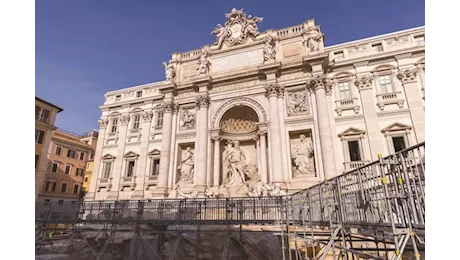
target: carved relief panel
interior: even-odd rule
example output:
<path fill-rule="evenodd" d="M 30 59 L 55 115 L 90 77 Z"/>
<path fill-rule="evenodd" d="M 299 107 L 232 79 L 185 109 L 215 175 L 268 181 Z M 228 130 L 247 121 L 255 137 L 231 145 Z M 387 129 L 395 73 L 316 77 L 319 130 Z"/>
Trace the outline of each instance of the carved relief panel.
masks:
<path fill-rule="evenodd" d="M 286 103 L 288 116 L 293 116 L 305 114 L 309 113 L 308 98 L 308 93 L 306 89 L 299 89 L 301 90 L 296 90 L 288 91 L 287 94 Z"/>
<path fill-rule="evenodd" d="M 307 130 L 292 132 L 289 133 L 290 137 L 291 157 L 291 162 L 292 172 L 293 178 L 304 177 L 315 177 L 317 176 L 315 164 L 315 157 L 313 143 L 312 133 L 311 129 L 307 129 Z"/>
<path fill-rule="evenodd" d="M 193 129 L 195 128 L 196 118 L 196 111 L 195 107 L 189 107 L 187 108 L 185 107 L 180 110 L 180 116 L 179 120 L 180 124 L 180 130 L 184 130 Z"/>

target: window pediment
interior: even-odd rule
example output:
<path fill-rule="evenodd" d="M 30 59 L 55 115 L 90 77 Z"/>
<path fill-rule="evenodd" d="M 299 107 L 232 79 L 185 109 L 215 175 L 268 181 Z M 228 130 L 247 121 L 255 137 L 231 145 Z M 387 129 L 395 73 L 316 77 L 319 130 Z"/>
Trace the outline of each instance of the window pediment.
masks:
<path fill-rule="evenodd" d="M 150 156 L 157 156 L 161 155 L 161 152 L 159 150 L 155 149 L 151 151 L 147 154 Z"/>
<path fill-rule="evenodd" d="M 124 158 L 136 158 L 140 155 L 135 153 L 131 151 L 127 153 L 124 155 Z"/>
<path fill-rule="evenodd" d="M 388 126 L 381 131 L 382 133 L 389 132 L 398 131 L 411 130 L 412 128 L 411 126 L 404 124 L 396 122 Z"/>
<path fill-rule="evenodd" d="M 110 154 L 107 154 L 105 155 L 100 159 L 105 160 L 115 160 L 116 157 Z"/>
<path fill-rule="evenodd" d="M 351 127 L 346 130 L 338 134 L 339 137 L 354 136 L 358 135 L 362 135 L 365 134 L 365 131 L 352 127 Z"/>

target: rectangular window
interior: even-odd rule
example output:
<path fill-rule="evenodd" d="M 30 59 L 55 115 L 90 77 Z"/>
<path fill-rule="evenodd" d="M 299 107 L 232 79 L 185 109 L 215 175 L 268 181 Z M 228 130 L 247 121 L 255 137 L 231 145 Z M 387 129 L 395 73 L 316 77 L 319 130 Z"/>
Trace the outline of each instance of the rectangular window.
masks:
<path fill-rule="evenodd" d="M 51 191 L 55 192 L 56 190 L 56 182 L 53 182 L 52 184 Z"/>
<path fill-rule="evenodd" d="M 45 204 L 49 204 L 50 202 L 50 200 L 48 199 L 46 199 L 44 200 Z"/>
<path fill-rule="evenodd" d="M 342 51 L 338 52 L 335 52 L 334 54 L 334 58 L 338 60 L 344 59 L 344 52 Z"/>
<path fill-rule="evenodd" d="M 39 159 L 39 155 L 35 155 L 35 168 L 37 168 L 38 163 Z"/>
<path fill-rule="evenodd" d="M 83 168 L 77 168 L 76 176 L 83 176 L 83 172 L 84 172 Z"/>
<path fill-rule="evenodd" d="M 350 85 L 349 82 L 340 82 L 342 83 L 338 83 L 338 95 L 339 100 L 342 100 L 351 99 L 352 96 L 351 95 Z"/>
<path fill-rule="evenodd" d="M 61 188 L 61 192 L 65 193 L 67 189 L 67 183 L 62 183 Z"/>
<path fill-rule="evenodd" d="M 85 156 L 85 154 L 86 153 L 82 152 L 81 151 L 79 159 L 82 160 L 84 160 Z"/>
<path fill-rule="evenodd" d="M 162 127 L 163 125 L 163 113 L 164 112 L 160 111 L 158 112 L 157 113 L 157 119 L 156 126 L 158 127 Z"/>
<path fill-rule="evenodd" d="M 378 44 L 372 44 L 371 47 L 372 45 L 372 50 L 379 52 L 383 52 L 383 47 L 381 43 L 376 43 Z"/>
<path fill-rule="evenodd" d="M 424 44 L 425 42 L 425 35 L 417 35 L 419 36 L 414 36 L 414 42 L 417 44 Z"/>
<path fill-rule="evenodd" d="M 51 170 L 53 173 L 57 173 L 57 172 L 59 168 L 59 163 L 55 162 L 54 163 L 53 161 Z"/>
<path fill-rule="evenodd" d="M 406 147 L 405 141 L 403 136 L 395 136 L 393 137 L 392 138 L 394 150 L 396 152 L 398 152 L 407 148 Z"/>
<path fill-rule="evenodd" d="M 65 174 L 70 175 L 71 171 L 71 166 L 70 165 L 66 165 L 65 168 Z"/>
<path fill-rule="evenodd" d="M 133 129 L 139 129 L 140 123 L 140 115 L 136 115 L 134 116 L 133 125 Z"/>
<path fill-rule="evenodd" d="M 49 116 L 49 110 L 42 108 L 38 106 L 36 106 L 35 113 L 35 119 L 38 121 L 45 123 L 47 123 Z"/>
<path fill-rule="evenodd" d="M 159 166 L 160 160 L 158 159 L 153 159 L 152 165 L 151 168 L 152 166 L 150 173 L 150 175 L 154 176 L 159 174 Z"/>
<path fill-rule="evenodd" d="M 45 188 L 45 191 L 49 191 L 51 187 L 52 183 L 53 182 L 48 181 Z"/>
<path fill-rule="evenodd" d="M 94 154 L 90 154 L 90 158 L 88 159 L 93 160 L 94 158 Z"/>
<path fill-rule="evenodd" d="M 136 161 L 128 161 L 127 169 L 127 173 L 126 176 L 128 177 L 132 177 L 134 172 L 135 162 Z"/>
<path fill-rule="evenodd" d="M 136 97 L 140 98 L 141 96 L 142 98 L 142 91 L 137 91 L 136 93 Z"/>
<path fill-rule="evenodd" d="M 112 121 L 111 133 L 113 133 L 117 132 L 118 119 L 116 118 L 115 117 Z"/>
<path fill-rule="evenodd" d="M 84 182 L 87 183 L 88 181 L 88 177 L 85 177 Z"/>
<path fill-rule="evenodd" d="M 35 143 L 40 144 L 41 144 L 43 143 L 44 133 L 45 135 L 44 131 L 37 129 L 35 129 Z"/>
<path fill-rule="evenodd" d="M 78 193 L 79 185 L 75 184 L 74 186 L 73 193 L 76 194 Z"/>
<path fill-rule="evenodd" d="M 55 154 L 57 155 L 61 155 L 62 151 L 62 147 L 58 146 L 56 148 Z"/>
<path fill-rule="evenodd" d="M 121 95 L 116 95 L 115 98 L 115 102 L 117 102 L 121 100 Z"/>
<path fill-rule="evenodd" d="M 348 141 L 348 147 L 349 151 L 350 161 L 361 161 L 361 155 L 359 146 L 359 142 L 357 140 L 355 141 Z"/>
<path fill-rule="evenodd" d="M 86 169 L 88 170 L 90 166 L 90 162 L 87 162 L 86 165 Z"/>
<path fill-rule="evenodd" d="M 67 157 L 71 158 L 75 158 L 75 150 L 70 150 L 69 148 L 67 155 Z"/>
<path fill-rule="evenodd" d="M 382 76 L 379 76 L 379 81 L 380 89 L 382 94 L 392 93 L 394 92 L 393 87 L 392 80 L 390 75 L 386 75 Z"/>
<path fill-rule="evenodd" d="M 106 179 L 110 177 L 111 167 L 111 162 L 105 162 L 103 165 L 103 178 Z"/>

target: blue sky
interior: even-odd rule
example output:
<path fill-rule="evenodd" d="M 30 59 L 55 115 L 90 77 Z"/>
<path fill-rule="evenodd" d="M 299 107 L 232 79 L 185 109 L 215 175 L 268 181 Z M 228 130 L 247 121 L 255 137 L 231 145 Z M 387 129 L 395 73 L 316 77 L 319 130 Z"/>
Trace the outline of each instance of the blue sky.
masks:
<path fill-rule="evenodd" d="M 224 13 L 228 13 L 234 7 L 238 9 L 244 8 L 245 13 L 265 18 L 259 25 L 259 30 L 283 28 L 299 24 L 313 17 L 325 35 L 326 46 L 404 29 L 425 25 L 425 4 L 423 0 L 291 0 L 275 1 L 261 0 L 209 1 L 99 0 L 45 0 L 36 2 L 36 62 L 36 95 L 65 109 L 58 115 L 57 126 L 66 130 L 79 133 L 98 128 L 97 121 L 100 117 L 99 105 L 103 104 L 105 92 L 151 82 L 164 80 L 164 72 L 161 62 L 169 60 L 172 53 L 186 51 L 198 48 L 203 45 L 213 43 L 215 39 L 210 33 L 217 23 L 223 24 L 225 20 Z"/>

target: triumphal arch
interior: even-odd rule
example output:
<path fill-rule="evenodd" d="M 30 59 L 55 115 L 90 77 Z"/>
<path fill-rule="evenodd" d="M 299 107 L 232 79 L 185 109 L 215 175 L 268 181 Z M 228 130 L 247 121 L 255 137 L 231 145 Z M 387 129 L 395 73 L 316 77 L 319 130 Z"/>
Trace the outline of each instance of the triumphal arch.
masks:
<path fill-rule="evenodd" d="M 377 159 L 377 154 L 388 154 L 405 147 L 424 141 L 424 40 L 424 28 L 417 28 L 328 47 L 324 47 L 324 36 L 319 25 L 312 19 L 292 27 L 260 32 L 258 26 L 264 18 L 246 14 L 244 10 L 232 9 L 225 17 L 224 23 L 214 27 L 215 42 L 192 51 L 173 54 L 171 60 L 164 62 L 165 80 L 106 93 L 100 121 L 100 130 L 93 175 L 86 200 L 94 200 L 207 197 L 276 196 L 300 190 Z"/>

